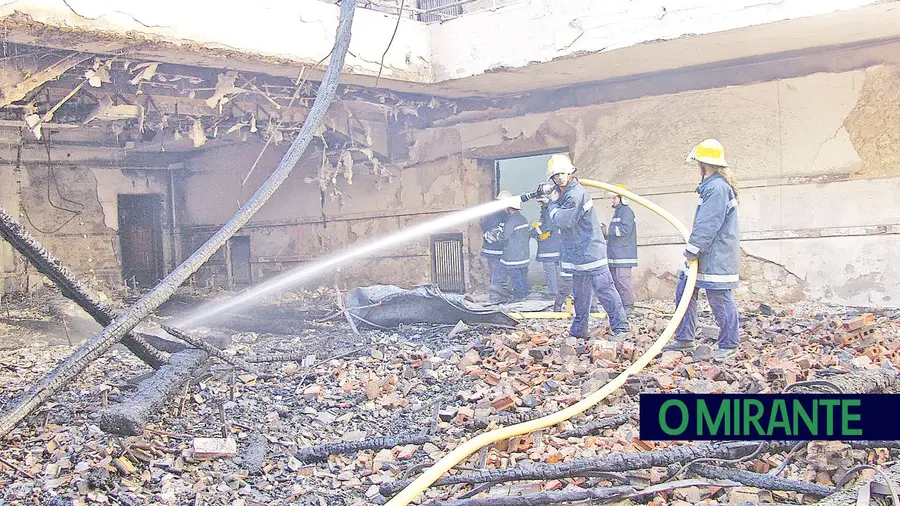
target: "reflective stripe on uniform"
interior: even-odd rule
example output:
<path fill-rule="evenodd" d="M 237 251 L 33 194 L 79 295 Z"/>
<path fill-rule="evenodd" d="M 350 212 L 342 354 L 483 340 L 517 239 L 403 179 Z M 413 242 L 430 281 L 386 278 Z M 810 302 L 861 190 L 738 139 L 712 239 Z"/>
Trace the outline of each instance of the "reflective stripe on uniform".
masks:
<path fill-rule="evenodd" d="M 685 249 L 690 252 L 696 255 L 697 254 L 699 253 L 699 247 L 694 245 L 690 243 L 687 243 Z"/>
<path fill-rule="evenodd" d="M 542 253 L 537 255 L 537 258 L 556 258 L 560 257 L 560 253 L 558 252 L 554 252 L 556 253 Z"/>
<path fill-rule="evenodd" d="M 621 218 L 619 217 L 615 217 L 617 218 L 612 218 L 611 222 L 621 222 Z"/>
<path fill-rule="evenodd" d="M 559 210 L 558 208 L 557 208 L 555 208 L 551 210 L 550 209 L 549 215 L 552 219 L 555 215 Z"/>
<path fill-rule="evenodd" d="M 729 210 L 738 206 L 738 203 L 736 199 L 732 199 L 728 202 L 727 207 L 728 211 Z"/>
<path fill-rule="evenodd" d="M 503 251 L 501 250 L 484 249 L 483 248 L 482 253 L 490 255 L 502 255 Z"/>
<path fill-rule="evenodd" d="M 515 231 L 523 229 L 531 227 L 530 226 L 527 222 L 526 224 L 520 225 L 514 228 L 514 232 Z"/>
<path fill-rule="evenodd" d="M 637 259 L 609 259 L 608 262 L 610 264 L 618 264 L 633 263 L 637 263 Z"/>
<path fill-rule="evenodd" d="M 509 261 L 501 259 L 500 262 L 501 264 L 509 266 L 515 266 L 524 265 L 529 263 L 529 259 L 518 261 Z"/>
<path fill-rule="evenodd" d="M 583 210 L 586 212 L 592 209 L 594 205 L 593 200 L 588 200 L 583 206 Z"/>
<path fill-rule="evenodd" d="M 698 197 L 698 203 L 697 205 L 699 206 L 703 204 L 703 202 L 704 202 L 702 197 Z"/>
<path fill-rule="evenodd" d="M 697 279 L 699 281 L 718 283 L 722 283 L 739 282 L 739 275 L 726 275 L 704 274 L 699 274 L 698 272 Z"/>
<path fill-rule="evenodd" d="M 571 263 L 561 262 L 561 267 L 565 269 L 569 269 L 579 271 L 585 271 L 590 270 L 604 266 L 609 264 L 607 259 L 602 259 L 586 264 L 582 264 L 576 265 Z"/>
<path fill-rule="evenodd" d="M 624 235 L 621 231 L 620 228 L 616 227 L 615 230 L 615 235 L 618 237 L 620 237 Z"/>

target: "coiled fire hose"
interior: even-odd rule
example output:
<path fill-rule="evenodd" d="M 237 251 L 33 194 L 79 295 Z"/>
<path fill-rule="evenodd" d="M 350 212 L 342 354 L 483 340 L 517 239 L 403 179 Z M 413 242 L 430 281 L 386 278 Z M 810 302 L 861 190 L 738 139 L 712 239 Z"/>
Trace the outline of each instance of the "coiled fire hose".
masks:
<path fill-rule="evenodd" d="M 698 268 L 696 259 L 688 263 L 687 282 L 683 294 L 669 323 L 655 343 L 629 367 L 602 387 L 575 404 L 556 412 L 530 421 L 504 427 L 481 434 L 461 444 L 437 462 L 384 505 L 387 506 L 406 506 L 444 474 L 469 456 L 489 444 L 538 430 L 560 423 L 580 414 L 601 401 L 624 384 L 628 378 L 644 369 L 652 359 L 659 355 L 664 345 L 674 334 L 686 312 L 696 284 Z M 677 228 L 687 244 L 690 237 L 688 229 L 676 218 L 663 208 L 629 191 L 606 183 L 585 179 L 578 179 L 582 185 L 612 192 L 636 202 L 660 216 Z"/>

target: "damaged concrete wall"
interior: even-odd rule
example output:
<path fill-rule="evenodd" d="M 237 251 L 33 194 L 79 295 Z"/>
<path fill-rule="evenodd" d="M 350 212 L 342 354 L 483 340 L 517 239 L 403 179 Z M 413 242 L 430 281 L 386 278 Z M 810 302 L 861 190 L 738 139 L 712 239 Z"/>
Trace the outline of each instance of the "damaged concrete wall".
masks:
<path fill-rule="evenodd" d="M 168 199 L 168 173 L 157 170 L 123 170 L 104 168 L 63 166 L 50 169 L 44 164 L 15 167 L 15 146 L 2 151 L 1 157 L 12 162 L 0 164 L 0 177 L 5 181 L 0 192 L 0 203 L 12 214 L 53 254 L 85 280 L 103 285 L 108 290 L 122 285 L 122 262 L 118 230 L 118 212 L 117 195 L 122 194 L 159 194 Z M 19 293 L 49 282 L 31 267 L 4 241 L 0 246 L 0 265 L 2 280 L 1 293 Z M 170 266 L 170 228 L 163 221 L 162 246 L 165 265 Z"/>
<path fill-rule="evenodd" d="M 712 136 L 722 141 L 741 185 L 741 223 L 744 254 L 742 297 L 789 302 L 809 297 L 844 304 L 900 307 L 900 286 L 888 282 L 900 274 L 892 259 L 900 252 L 900 160 L 900 118 L 896 106 L 900 93 L 900 71 L 894 67 L 875 67 L 864 70 L 835 74 L 816 74 L 795 79 L 685 93 L 427 130 L 415 133 L 411 157 L 422 163 L 463 155 L 486 159 L 567 147 L 573 152 L 582 177 L 625 184 L 671 211 L 688 226 L 692 221 L 696 197 L 693 192 L 699 179 L 696 167 L 683 162 L 694 143 Z M 638 206 L 640 265 L 635 274 L 641 297 L 672 297 L 675 274 L 682 261 L 680 239 L 666 222 Z M 608 220 L 612 213 L 606 199 L 597 206 L 601 219 Z"/>
<path fill-rule="evenodd" d="M 350 181 L 341 173 L 322 190 L 315 178 L 322 165 L 322 149 L 311 146 L 281 188 L 238 234 L 250 237 L 252 276 L 255 281 L 356 245 L 382 239 L 393 233 L 490 198 L 490 171 L 479 169 L 473 161 L 455 156 L 405 169 L 387 166 L 392 178 L 374 174 L 370 166 L 356 165 Z M 179 183 L 179 215 L 184 256 L 188 255 L 217 229 L 265 180 L 284 155 L 288 145 L 270 146 L 245 185 L 240 184 L 262 148 L 262 143 L 247 143 L 205 151 L 188 161 L 185 176 Z M 340 277 L 342 286 L 388 283 L 404 286 L 431 282 L 431 268 L 429 235 L 373 252 L 342 266 Z M 228 285 L 228 250 L 224 248 L 194 277 L 197 284 Z M 472 236 L 471 223 L 433 232 L 463 232 L 466 238 Z M 308 281 L 309 286 L 334 282 L 333 272 L 329 272 L 318 279 Z M 467 238 L 463 250 L 470 250 Z"/>

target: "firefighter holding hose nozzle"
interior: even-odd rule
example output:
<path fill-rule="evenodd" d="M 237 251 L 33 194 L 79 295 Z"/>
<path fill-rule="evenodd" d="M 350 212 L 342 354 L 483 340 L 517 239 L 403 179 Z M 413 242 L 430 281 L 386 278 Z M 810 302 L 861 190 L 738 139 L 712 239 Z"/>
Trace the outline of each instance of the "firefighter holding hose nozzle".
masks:
<path fill-rule="evenodd" d="M 620 296 L 615 287 L 609 268 L 606 250 L 607 246 L 601 230 L 601 225 L 593 209 L 593 199 L 573 175 L 576 170 L 568 156 L 564 154 L 554 154 L 548 162 L 547 171 L 548 179 L 555 184 L 551 190 L 544 184 L 535 191 L 535 198 L 547 201 L 547 216 L 553 229 L 559 229 L 562 241 L 560 266 L 563 272 L 573 275 L 574 308 L 575 314 L 569 335 L 582 339 L 587 338 L 591 300 L 596 295 L 607 314 L 612 332 L 611 341 L 622 341 L 631 336 L 631 329 Z M 524 201 L 531 195 L 523 195 Z"/>

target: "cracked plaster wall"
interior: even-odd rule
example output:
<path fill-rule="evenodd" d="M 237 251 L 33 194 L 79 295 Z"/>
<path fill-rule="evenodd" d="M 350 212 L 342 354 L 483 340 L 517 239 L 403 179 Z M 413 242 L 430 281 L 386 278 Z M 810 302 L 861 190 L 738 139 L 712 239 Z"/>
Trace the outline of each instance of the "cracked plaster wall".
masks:
<path fill-rule="evenodd" d="M 329 182 L 323 205 L 318 184 L 305 182 L 305 178 L 314 177 L 321 164 L 321 150 L 310 148 L 281 187 L 238 234 L 250 236 L 252 276 L 258 280 L 361 243 L 379 239 L 397 231 L 481 201 L 490 196 L 490 172 L 476 169 L 475 163 L 462 157 L 454 157 L 405 169 L 387 167 L 396 176 L 392 182 L 379 178 L 361 165 L 355 166 L 351 185 L 339 174 L 336 187 Z M 287 144 L 269 148 L 245 186 L 240 184 L 262 147 L 261 143 L 249 142 L 205 152 L 187 162 L 188 170 L 178 183 L 180 217 L 184 242 L 182 254 L 187 256 L 224 222 L 265 180 L 284 154 Z M 430 239 L 426 236 L 388 249 L 380 250 L 342 266 L 340 283 L 347 286 L 380 283 L 408 286 L 431 282 Z M 196 280 L 202 284 L 227 284 L 225 253 L 221 251 L 197 273 Z M 436 232 L 463 232 L 467 237 L 472 235 L 471 223 Z M 320 283 L 331 284 L 333 274 L 309 282 L 310 286 Z M 482 268 L 476 261 L 472 269 Z"/>
<path fill-rule="evenodd" d="M 55 206 L 82 211 L 77 215 L 49 204 L 47 195 L 48 173 L 46 165 L 28 165 L 16 171 L 13 163 L 0 165 L 0 175 L 8 184 L 1 185 L 0 201 L 6 210 L 14 216 L 54 255 L 78 275 L 88 282 L 114 287 L 120 285 L 122 280 L 121 261 L 118 234 L 117 194 L 167 194 L 168 175 L 159 171 L 149 171 L 60 167 L 54 168 L 50 189 L 50 198 Z M 27 273 L 22 257 L 4 241 L 0 249 L 0 263 L 3 294 L 23 291 L 27 282 L 30 287 L 52 284 L 29 266 Z M 165 231 L 163 237 L 163 251 L 168 263 L 170 236 Z M 0 154 L 4 160 L 15 160 L 14 146 Z M 17 182 L 21 181 L 21 191 Z"/>
<path fill-rule="evenodd" d="M 741 218 L 744 280 L 738 295 L 746 299 L 788 302 L 810 298 L 846 304 L 899 307 L 900 286 L 887 281 L 900 275 L 900 266 L 891 260 L 900 254 L 900 133 L 900 117 L 895 106 L 900 98 L 900 76 L 896 67 L 877 67 L 837 74 L 822 73 L 794 79 L 684 93 L 428 130 L 417 133 L 411 154 L 414 160 L 436 160 L 459 153 L 477 157 L 498 157 L 568 147 L 573 151 L 582 177 L 622 184 L 669 210 L 687 226 L 693 221 L 698 177 L 696 166 L 683 162 L 694 143 L 711 136 L 721 140 L 741 184 Z M 668 223 L 636 205 L 640 239 L 640 266 L 635 273 L 640 297 L 672 297 L 676 272 L 682 261 L 680 239 Z M 608 196 L 596 191 L 601 220 L 611 218 Z"/>

